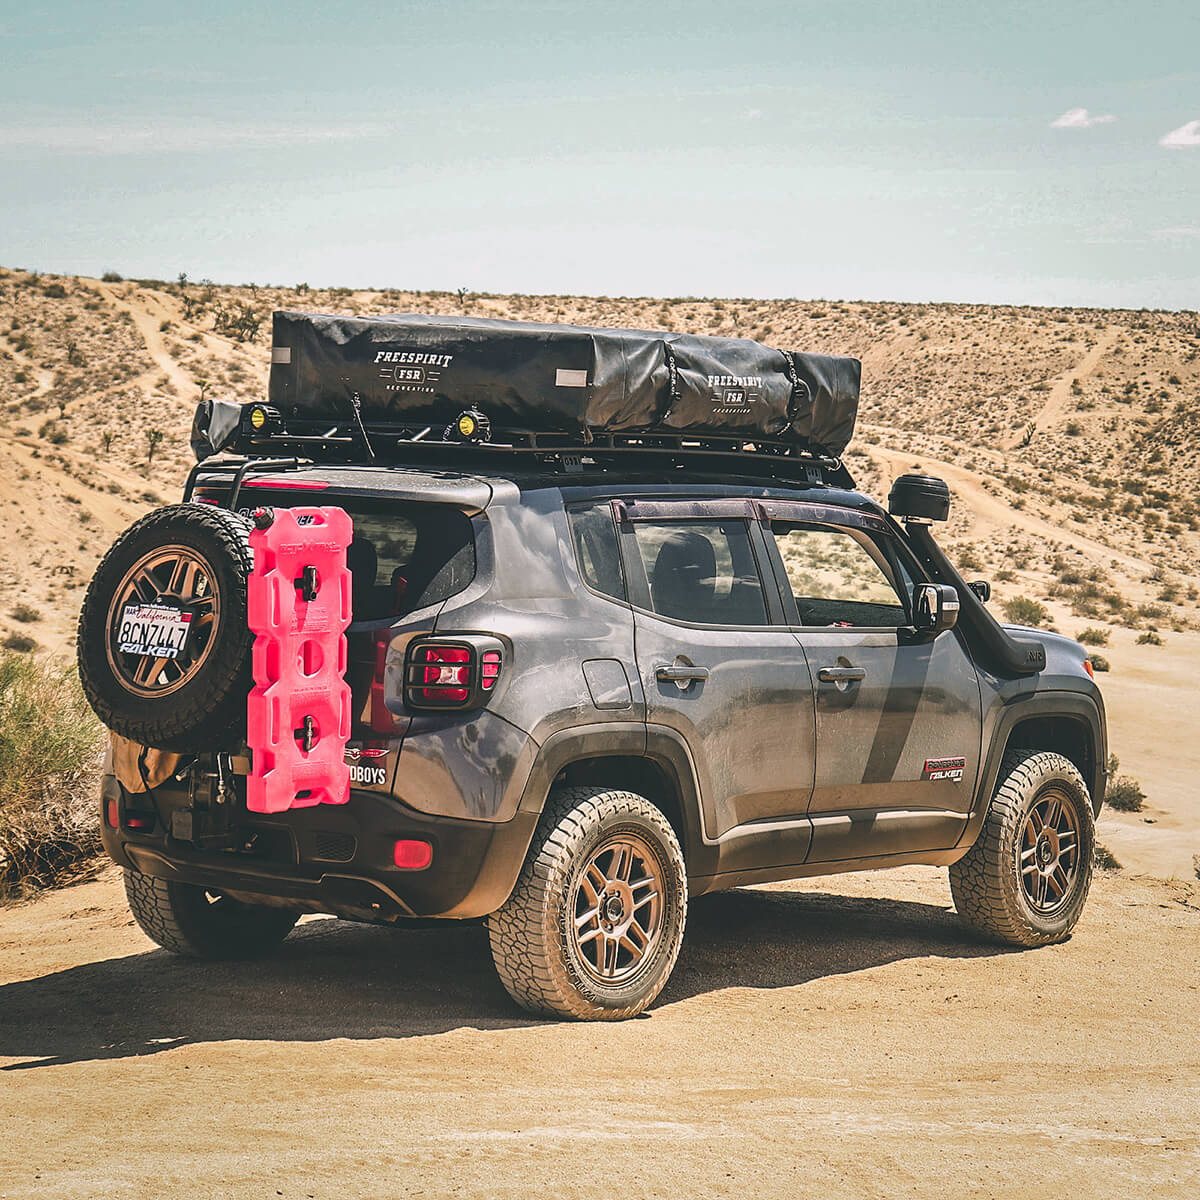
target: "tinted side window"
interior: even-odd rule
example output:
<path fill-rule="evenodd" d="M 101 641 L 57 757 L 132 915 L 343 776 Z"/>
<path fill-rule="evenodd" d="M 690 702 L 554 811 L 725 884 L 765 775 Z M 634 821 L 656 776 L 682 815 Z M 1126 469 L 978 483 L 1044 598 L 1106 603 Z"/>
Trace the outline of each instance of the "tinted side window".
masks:
<path fill-rule="evenodd" d="M 863 531 L 840 527 L 803 524 L 774 524 L 772 528 L 803 624 L 813 626 L 843 625 L 848 626 L 898 627 L 908 623 L 907 607 L 902 597 L 911 591 L 911 582 L 902 569 L 898 569 L 872 538 Z"/>
<path fill-rule="evenodd" d="M 768 624 L 760 579 L 744 520 L 727 521 L 635 522 L 634 527 L 637 544 L 646 572 L 654 611 L 668 618 L 702 624 L 759 625 Z"/>
<path fill-rule="evenodd" d="M 606 502 L 587 507 L 567 510 L 579 569 L 587 585 L 597 591 L 623 601 L 626 595 L 615 526 L 610 505 Z"/>

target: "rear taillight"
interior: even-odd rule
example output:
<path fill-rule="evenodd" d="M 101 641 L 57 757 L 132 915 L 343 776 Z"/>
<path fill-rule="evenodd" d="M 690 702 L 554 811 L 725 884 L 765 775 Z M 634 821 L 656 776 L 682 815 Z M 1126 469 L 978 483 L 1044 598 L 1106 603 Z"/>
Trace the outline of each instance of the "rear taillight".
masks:
<path fill-rule="evenodd" d="M 501 665 L 501 652 L 497 650 L 486 650 L 481 654 L 480 685 L 483 691 L 492 691 L 499 677 Z"/>
<path fill-rule="evenodd" d="M 417 648 L 413 655 L 413 665 L 409 678 L 411 698 L 419 704 L 443 706 L 463 706 L 469 701 L 472 685 L 472 651 L 469 647 L 431 645 L 427 644 Z"/>
<path fill-rule="evenodd" d="M 481 646 L 475 641 L 426 641 L 414 644 L 410 649 L 405 677 L 405 701 L 408 706 L 418 708 L 466 708 L 478 706 L 494 690 L 501 673 L 502 651 L 494 646 L 494 639 L 478 639 L 493 644 Z"/>
<path fill-rule="evenodd" d="M 396 722 L 386 703 L 386 665 L 391 636 L 390 631 L 384 631 L 375 641 L 375 657 L 370 689 L 369 720 L 370 727 L 373 732 L 387 734 L 395 731 Z"/>

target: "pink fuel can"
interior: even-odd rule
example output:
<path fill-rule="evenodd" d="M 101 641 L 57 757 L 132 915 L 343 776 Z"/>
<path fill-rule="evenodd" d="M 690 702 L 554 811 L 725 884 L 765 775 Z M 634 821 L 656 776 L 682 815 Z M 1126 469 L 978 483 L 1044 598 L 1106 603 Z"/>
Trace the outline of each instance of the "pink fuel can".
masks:
<path fill-rule="evenodd" d="M 351 722 L 351 691 L 345 680 L 347 649 L 345 633 L 351 619 L 351 575 L 346 565 L 346 553 L 353 536 L 352 518 L 338 507 L 300 507 L 256 510 L 249 540 L 255 561 L 248 583 L 248 622 L 255 636 L 252 659 L 254 686 L 247 700 L 247 738 L 253 765 L 247 780 L 247 808 L 254 813 L 274 813 L 294 808 L 349 802 L 349 769 L 344 760 Z"/>

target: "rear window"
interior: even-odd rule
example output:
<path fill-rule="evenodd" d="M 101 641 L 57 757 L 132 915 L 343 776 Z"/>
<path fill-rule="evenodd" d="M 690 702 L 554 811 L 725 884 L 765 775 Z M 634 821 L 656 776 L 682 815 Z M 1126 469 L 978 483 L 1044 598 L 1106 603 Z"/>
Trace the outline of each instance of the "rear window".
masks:
<path fill-rule="evenodd" d="M 591 588 L 603 594 L 619 600 L 625 600 L 625 588 L 621 568 L 618 544 L 611 506 L 608 502 L 568 510 L 578 566 L 585 583 Z"/>
<path fill-rule="evenodd" d="M 465 589 L 474 579 L 476 568 L 474 536 L 470 519 L 465 513 L 448 505 L 339 496 L 322 493 L 320 503 L 344 508 L 354 520 L 354 538 L 346 556 L 353 579 L 353 621 L 370 621 L 401 616 L 442 601 Z M 288 508 L 313 503 L 312 496 L 293 492 L 268 492 L 264 488 L 260 502 Z"/>
<path fill-rule="evenodd" d="M 634 526 L 636 540 L 649 583 L 653 610 L 666 618 L 694 623 L 757 626 L 768 624 L 761 584 L 745 521 L 729 521 L 637 522 Z"/>

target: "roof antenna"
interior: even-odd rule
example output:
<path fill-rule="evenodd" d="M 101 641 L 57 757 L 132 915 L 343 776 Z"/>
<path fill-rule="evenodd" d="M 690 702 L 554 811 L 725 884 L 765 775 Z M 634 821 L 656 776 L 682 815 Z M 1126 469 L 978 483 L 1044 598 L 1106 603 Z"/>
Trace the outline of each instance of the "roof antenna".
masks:
<path fill-rule="evenodd" d="M 361 416 L 361 400 L 359 392 L 352 392 L 349 397 L 354 418 L 370 464 L 375 465 L 376 457 Z"/>

